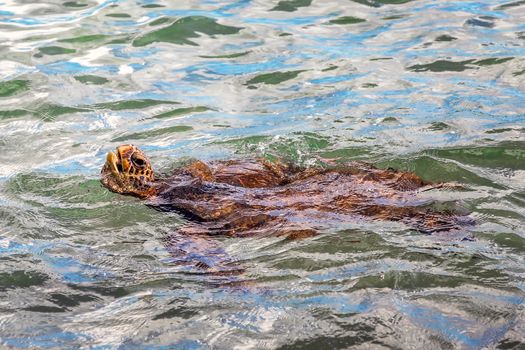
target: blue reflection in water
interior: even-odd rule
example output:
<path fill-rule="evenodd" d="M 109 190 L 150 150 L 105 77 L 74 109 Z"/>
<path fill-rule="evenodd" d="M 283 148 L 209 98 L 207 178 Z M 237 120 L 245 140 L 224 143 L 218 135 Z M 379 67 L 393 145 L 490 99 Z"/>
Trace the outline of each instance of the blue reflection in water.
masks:
<path fill-rule="evenodd" d="M 1 339 L 2 343 L 7 346 L 15 348 L 25 348 L 29 349 L 42 348 L 44 349 L 62 347 L 70 347 L 74 343 L 85 342 L 91 340 L 92 338 L 86 335 L 77 332 L 59 331 L 50 331 L 46 334 L 34 335 L 22 338 L 13 338 L 7 337 Z M 104 347 L 98 347 L 101 349 L 110 349 L 109 345 Z M 40 330 L 36 329 L 33 331 L 39 332 Z"/>
<path fill-rule="evenodd" d="M 28 18 L 18 17 L 14 18 L 0 19 L 0 23 L 10 24 L 14 24 L 26 26 L 39 26 L 48 25 L 52 23 L 56 24 L 75 21 L 83 18 L 87 18 L 93 15 L 102 9 L 119 2 L 119 0 L 107 0 L 99 4 L 86 10 L 74 14 L 76 15 L 65 15 L 51 16 L 47 18 L 44 16 L 41 18 L 36 17 Z"/>
<path fill-rule="evenodd" d="M 505 334 L 512 325 L 512 320 L 498 327 L 492 327 L 488 325 L 482 325 L 486 328 L 484 332 L 480 334 L 469 334 L 468 329 L 474 330 L 478 325 L 474 321 L 457 316 L 447 315 L 437 310 L 431 308 L 418 306 L 398 299 L 396 305 L 402 313 L 408 315 L 415 323 L 443 335 L 448 339 L 459 341 L 470 348 L 480 349 L 487 346 L 500 338 Z"/>
<path fill-rule="evenodd" d="M 265 61 L 253 63 L 238 63 L 220 62 L 208 61 L 198 65 L 185 67 L 185 68 L 175 70 L 175 72 L 185 72 L 190 73 L 196 71 L 205 70 L 211 74 L 223 75 L 227 76 L 232 75 L 240 75 L 266 71 L 283 69 L 284 68 L 296 67 L 299 65 L 285 64 L 288 58 L 280 57 L 276 57 Z"/>
<path fill-rule="evenodd" d="M 115 73 L 119 71 L 116 67 L 106 67 L 108 66 L 100 67 L 90 67 L 82 65 L 76 62 L 63 61 L 61 62 L 56 62 L 44 65 L 38 65 L 36 66 L 38 70 L 45 74 L 51 75 L 58 74 L 69 74 L 74 75 L 80 73 L 87 73 L 92 72 L 98 70 L 107 71 Z"/>
<path fill-rule="evenodd" d="M 339 75 L 320 78 L 310 80 L 310 83 L 317 84 L 330 84 L 348 81 L 359 78 L 367 75 L 363 74 L 349 74 L 347 75 Z"/>
<path fill-rule="evenodd" d="M 72 257 L 61 256 L 53 253 L 48 253 L 48 251 L 55 251 L 65 247 L 70 248 L 70 246 L 57 242 L 45 242 L 36 240 L 29 244 L 22 244 L 10 240 L 0 246 L 0 256 L 10 256 L 13 254 L 29 254 L 36 260 L 44 262 L 47 269 L 59 276 L 66 283 L 74 283 L 93 282 L 105 279 L 111 277 L 111 273 L 106 272 L 95 266 L 81 262 Z M 85 248 L 80 247 L 83 251 Z"/>
<path fill-rule="evenodd" d="M 407 141 L 422 149 L 452 145 L 482 146 L 488 130 L 505 127 L 517 129 L 525 124 L 523 109 L 525 94 L 516 77 L 522 69 L 525 47 L 517 32 L 525 30 L 525 24 L 516 22 L 514 11 L 496 10 L 504 1 L 411 2 L 370 8 L 348 0 L 344 7 L 313 0 L 313 5 L 293 12 L 269 11 L 275 4 L 250 1 L 207 1 L 143 10 L 136 3 L 115 1 L 89 2 L 86 8 L 70 9 L 59 15 L 45 14 L 31 17 L 0 9 L 0 23 L 15 31 L 36 29 L 34 38 L 12 39 L 19 45 L 4 58 L 22 61 L 2 79 L 34 79 L 30 92 L 3 100 L 2 110 L 13 110 L 37 91 L 64 105 L 73 106 L 132 99 L 156 99 L 178 101 L 181 105 L 129 110 L 98 110 L 61 116 L 57 122 L 42 123 L 34 139 L 54 138 L 92 147 L 74 159 L 55 157 L 56 150 L 49 150 L 50 160 L 26 172 L 45 172 L 65 177 L 81 174 L 90 179 L 97 177 L 101 160 L 115 147 L 114 137 L 182 125 L 192 126 L 191 132 L 122 141 L 139 143 L 148 154 L 177 157 L 222 158 L 235 151 L 255 157 L 253 150 L 215 142 L 257 136 L 271 136 L 260 143 L 261 148 L 286 145 L 295 135 L 310 131 L 346 148 L 345 138 L 378 136 L 364 147 L 391 147 L 380 136 L 389 133 L 392 138 L 414 136 Z M 277 279 L 287 273 L 245 251 L 247 263 L 263 266 L 252 273 L 265 280 L 276 278 L 271 286 L 221 286 L 242 281 L 242 277 L 187 276 L 168 266 L 162 278 L 177 280 L 159 288 L 154 279 L 145 288 L 159 314 L 168 309 L 172 298 L 186 298 L 206 311 L 198 317 L 161 322 L 139 313 L 125 314 L 141 325 L 136 337 L 130 334 L 119 346 L 128 349 L 205 348 L 207 335 L 198 340 L 180 337 L 169 346 L 146 344 L 149 334 L 139 333 L 151 325 L 158 337 L 170 336 L 184 326 L 192 331 L 203 326 L 221 326 L 225 334 L 235 329 L 267 340 L 275 335 L 263 333 L 261 310 L 285 320 L 288 312 L 315 318 L 315 311 L 323 308 L 343 319 L 354 314 L 373 315 L 394 300 L 393 310 L 421 329 L 468 348 L 494 347 L 519 320 L 516 315 L 498 324 L 474 309 L 455 313 L 440 308 L 440 300 L 424 306 L 409 298 L 425 295 L 427 289 L 402 298 L 403 291 L 369 288 L 364 298 L 339 281 L 353 281 L 377 271 L 398 271 L 400 266 L 376 263 L 384 260 L 384 255 L 355 256 L 366 261 L 360 265 L 346 260 L 341 268 L 328 268 L 311 274 L 300 266 L 293 286 Z M 111 272 L 89 261 L 104 254 L 85 245 L 64 241 L 48 242 L 36 239 L 30 244 L 4 239 L 0 248 L 0 257 L 15 260 L 17 255 L 27 255 L 39 262 L 60 288 L 105 285 L 116 288 L 126 266 Z M 148 26 L 148 21 L 164 16 L 179 17 L 204 15 L 222 24 L 245 28 L 236 36 L 209 36 L 199 32 L 195 48 L 165 43 L 133 48 L 132 43 L 106 45 L 107 53 L 91 66 L 73 58 L 89 55 L 97 46 L 93 43 L 63 43 L 56 40 L 91 34 L 99 34 L 136 37 L 164 26 Z M 63 325 L 49 328 L 28 326 L 25 337 L 2 337 L 2 345 L 20 348 L 67 348 L 80 343 L 94 349 L 115 348 L 95 333 L 106 326 L 102 322 L 92 334 L 62 330 Z M 441 291 L 447 296 L 501 303 L 506 309 L 524 307 L 524 298 L 514 290 L 500 295 L 500 284 L 485 286 L 494 293 L 460 293 L 453 289 Z M 508 202 L 476 198 L 491 220 L 481 240 L 500 229 L 507 233 L 517 231 L 498 210 L 510 210 Z M 482 66 L 466 62 L 464 71 L 416 72 L 407 68 L 443 60 L 451 62 L 513 57 L 510 61 Z M 102 305 L 89 305 L 99 310 L 110 303 L 116 313 L 144 301 L 132 290 L 122 297 L 100 295 Z M 305 70 L 292 80 L 276 85 L 245 84 L 258 75 L 293 70 Z M 78 50 L 75 54 L 33 58 L 34 51 L 22 56 L 29 44 L 33 47 L 60 45 Z M 509 251 L 497 255 L 500 272 L 513 277 L 512 287 L 525 292 L 525 284 L 519 280 L 519 268 L 507 269 Z M 162 111 L 203 105 L 214 110 L 163 119 L 150 118 Z M 112 5 L 130 6 L 131 19 L 109 19 L 102 10 Z M 69 78 L 82 74 L 104 75 L 110 82 L 100 86 L 82 84 Z M 144 270 L 121 284 L 136 287 L 151 270 L 147 259 L 139 260 Z M 327 23 L 336 17 L 352 14 L 367 20 L 353 25 L 334 25 Z M 388 246 L 398 265 L 406 242 L 396 241 Z M 224 97 L 242 102 L 224 106 L 220 89 L 226 86 L 234 91 Z M 450 123 L 452 130 L 427 131 L 432 122 Z M 35 120 L 5 119 L 14 128 L 24 128 Z M 193 59 L 184 66 L 170 67 L 172 61 L 186 54 Z M 37 32 L 39 27 L 65 29 L 46 36 Z M 290 327 L 294 340 L 312 336 Z M 450 44 L 435 39 L 443 33 L 457 38 Z M 2 190 L 12 175 L 0 175 Z M 169 265 L 174 259 L 162 257 L 156 263 Z M 121 74 L 123 64 L 133 69 L 133 74 Z M 457 249 L 458 254 L 471 254 L 470 247 Z M 230 58 L 219 57 L 246 51 L 246 55 Z M 474 187 L 469 195 L 482 196 L 482 191 Z M 86 312 L 73 309 L 65 318 Z M 208 310 L 218 316 L 214 320 L 206 319 Z M 333 125 L 334 120 L 347 117 L 343 124 Z M 145 0 L 140 5 L 161 3 L 153 0 Z M 165 229 L 161 221 L 152 231 Z M 381 123 L 387 117 L 395 118 L 392 123 Z M 207 262 L 207 256 L 190 256 Z M 213 124 L 227 124 L 228 128 L 217 128 Z M 50 102 L 41 97 L 32 103 Z M 384 19 L 392 15 L 404 16 L 397 19 Z M 386 61 L 370 61 L 379 58 L 392 58 Z M 295 251 L 283 253 L 295 258 Z M 95 228 L 85 234 L 97 235 Z M 490 193 L 492 198 L 506 193 Z M 486 238 L 486 248 L 494 243 Z M 310 259 L 307 250 L 299 252 Z M 0 197 L 1 206 L 9 203 Z M 118 9 L 127 14 L 127 6 Z M 470 133 L 460 133 L 462 126 Z"/>

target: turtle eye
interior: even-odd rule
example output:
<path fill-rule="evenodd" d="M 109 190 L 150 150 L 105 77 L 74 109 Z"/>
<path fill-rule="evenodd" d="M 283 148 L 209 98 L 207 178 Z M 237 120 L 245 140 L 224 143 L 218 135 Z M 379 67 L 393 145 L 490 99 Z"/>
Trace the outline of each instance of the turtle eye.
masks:
<path fill-rule="evenodd" d="M 141 158 L 135 157 L 133 157 L 132 160 L 133 164 L 137 166 L 138 167 L 144 167 L 145 165 L 145 160 Z"/>

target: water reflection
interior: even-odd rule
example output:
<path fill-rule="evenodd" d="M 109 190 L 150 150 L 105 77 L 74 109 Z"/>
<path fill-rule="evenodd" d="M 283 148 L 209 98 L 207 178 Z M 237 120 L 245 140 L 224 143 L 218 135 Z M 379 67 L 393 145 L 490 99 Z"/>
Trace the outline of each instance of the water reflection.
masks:
<path fill-rule="evenodd" d="M 6 1 L 0 7 L 0 223 L 1 293 L 4 301 L 0 326 L 1 344 L 15 348 L 137 348 L 170 346 L 192 348 L 289 348 L 408 347 L 449 348 L 519 348 L 525 341 L 523 238 L 525 210 L 524 130 L 524 1 L 458 1 L 447 2 L 392 0 L 185 1 L 175 4 L 161 1 L 132 2 L 79 0 L 38 3 Z M 314 164 L 321 158 L 337 162 L 359 160 L 416 172 L 426 180 L 458 182 L 463 190 L 444 189 L 428 195 L 471 214 L 476 221 L 471 242 L 444 236 L 423 236 L 403 226 L 379 222 L 361 222 L 294 243 L 276 238 L 220 239 L 216 243 L 246 267 L 244 275 L 228 278 L 189 274 L 172 264 L 163 239 L 184 222 L 178 215 L 154 212 L 135 199 L 116 196 L 99 187 L 98 173 L 107 151 L 124 142 L 134 142 L 150 154 L 156 168 L 165 173 L 193 157 L 207 160 L 250 156 L 283 157 L 305 165 Z"/>

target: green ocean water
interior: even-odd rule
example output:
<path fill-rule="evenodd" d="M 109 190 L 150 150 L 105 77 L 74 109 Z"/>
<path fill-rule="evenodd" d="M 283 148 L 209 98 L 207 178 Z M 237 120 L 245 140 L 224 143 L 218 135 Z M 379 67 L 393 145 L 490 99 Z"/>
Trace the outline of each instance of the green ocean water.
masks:
<path fill-rule="evenodd" d="M 0 347 L 11 349 L 305 349 L 522 349 L 525 345 L 525 38 L 525 3 L 521 1 L 340 0 L 226 1 L 33 1 L 5 1 L 0 5 Z M 191 273 L 172 263 L 165 240 L 187 220 L 177 214 L 154 211 L 138 199 L 112 194 L 99 184 L 99 173 L 107 152 L 124 143 L 133 143 L 145 151 L 161 174 L 194 159 L 210 160 L 254 157 L 283 158 L 308 167 L 323 159 L 341 163 L 357 161 L 414 172 L 429 181 L 456 183 L 461 186 L 425 192 L 421 198 L 438 201 L 440 206 L 468 213 L 475 223 L 458 236 L 424 235 L 398 223 L 359 220 L 324 231 L 319 236 L 295 241 L 274 237 L 216 238 L 217 244 L 246 269 L 243 275 L 230 277 Z"/>

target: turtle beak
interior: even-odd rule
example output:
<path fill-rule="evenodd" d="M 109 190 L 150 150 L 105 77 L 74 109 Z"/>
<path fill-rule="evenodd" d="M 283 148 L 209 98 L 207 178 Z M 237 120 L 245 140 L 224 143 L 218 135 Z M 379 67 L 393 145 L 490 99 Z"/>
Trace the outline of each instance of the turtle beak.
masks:
<path fill-rule="evenodd" d="M 119 163 L 119 159 L 117 155 L 113 152 L 109 152 L 106 157 L 106 163 L 109 168 L 111 172 L 114 176 L 117 176 L 119 173 L 117 165 Z"/>

